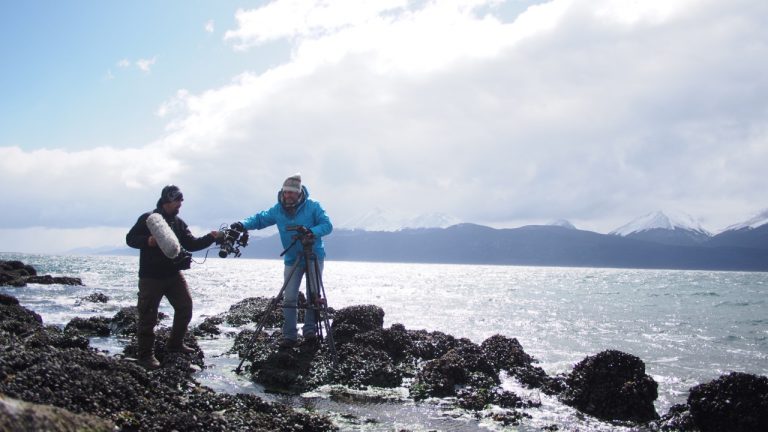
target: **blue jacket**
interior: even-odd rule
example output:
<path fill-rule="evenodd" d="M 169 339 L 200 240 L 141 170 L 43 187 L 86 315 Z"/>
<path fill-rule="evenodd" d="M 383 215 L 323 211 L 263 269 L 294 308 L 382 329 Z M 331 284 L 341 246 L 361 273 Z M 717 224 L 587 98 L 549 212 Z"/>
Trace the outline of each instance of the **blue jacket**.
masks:
<path fill-rule="evenodd" d="M 309 199 L 309 193 L 306 187 L 302 186 L 303 194 L 300 202 L 296 205 L 295 210 L 292 214 L 282 205 L 282 192 L 278 192 L 278 203 L 271 208 L 255 214 L 241 221 L 247 230 L 255 229 L 259 230 L 273 225 L 277 225 L 283 248 L 288 248 L 293 241 L 293 237 L 298 233 L 294 231 L 286 231 L 287 226 L 301 225 L 311 230 L 315 237 L 313 251 L 320 260 L 324 259 L 325 253 L 322 237 L 331 233 L 333 228 L 331 223 L 320 203 Z M 301 242 L 296 242 L 284 256 L 284 263 L 288 266 L 293 265 L 302 250 Z"/>

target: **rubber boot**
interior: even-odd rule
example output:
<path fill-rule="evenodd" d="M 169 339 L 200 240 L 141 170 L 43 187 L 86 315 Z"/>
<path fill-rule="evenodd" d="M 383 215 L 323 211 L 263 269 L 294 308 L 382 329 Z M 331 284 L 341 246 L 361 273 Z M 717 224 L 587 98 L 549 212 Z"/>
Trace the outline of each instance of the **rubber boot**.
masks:
<path fill-rule="evenodd" d="M 183 343 L 184 337 L 186 333 L 186 327 L 182 330 L 176 329 L 172 329 L 171 334 L 167 342 L 166 349 L 169 352 L 188 354 L 194 353 L 196 350 L 188 346 Z"/>
<path fill-rule="evenodd" d="M 138 364 L 146 369 L 151 370 L 157 369 L 161 366 L 160 363 L 154 355 L 154 335 L 137 335 L 138 353 Z"/>

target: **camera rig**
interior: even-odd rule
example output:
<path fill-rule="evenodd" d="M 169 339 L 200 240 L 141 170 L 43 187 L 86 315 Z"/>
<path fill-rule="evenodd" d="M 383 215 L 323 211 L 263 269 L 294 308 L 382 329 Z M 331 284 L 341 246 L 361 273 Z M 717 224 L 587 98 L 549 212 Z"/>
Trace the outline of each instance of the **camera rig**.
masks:
<path fill-rule="evenodd" d="M 216 242 L 220 247 L 218 254 L 220 258 L 225 258 L 230 255 L 234 254 L 234 257 L 240 257 L 241 255 L 240 247 L 246 247 L 248 243 L 249 237 L 248 231 L 244 229 L 241 230 L 231 226 L 227 228 L 226 224 L 223 224 L 218 231 L 222 234 Z"/>

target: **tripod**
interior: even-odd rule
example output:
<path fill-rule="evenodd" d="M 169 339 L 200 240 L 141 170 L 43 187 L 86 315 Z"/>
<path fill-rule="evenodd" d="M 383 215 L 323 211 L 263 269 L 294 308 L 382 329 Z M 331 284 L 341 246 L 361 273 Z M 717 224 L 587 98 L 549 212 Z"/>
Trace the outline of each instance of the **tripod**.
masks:
<path fill-rule="evenodd" d="M 337 366 L 337 356 L 332 331 L 328 314 L 327 298 L 320 273 L 319 263 L 316 255 L 313 250 L 314 237 L 311 231 L 305 226 L 288 226 L 285 230 L 298 232 L 293 237 L 293 241 L 279 256 L 283 256 L 299 241 L 302 246 L 302 252 L 291 267 L 277 296 L 273 298 L 262 316 L 248 345 L 250 346 L 235 370 L 236 373 L 240 373 L 245 359 L 251 354 L 253 344 L 265 326 L 271 313 L 277 305 L 296 270 L 303 271 L 306 277 L 305 281 L 308 294 L 306 309 L 311 309 L 315 311 L 315 315 L 318 340 L 325 340 L 331 353 L 333 368 Z M 325 329 L 325 338 L 323 334 L 323 325 Z M 304 267 L 300 268 L 303 261 Z"/>

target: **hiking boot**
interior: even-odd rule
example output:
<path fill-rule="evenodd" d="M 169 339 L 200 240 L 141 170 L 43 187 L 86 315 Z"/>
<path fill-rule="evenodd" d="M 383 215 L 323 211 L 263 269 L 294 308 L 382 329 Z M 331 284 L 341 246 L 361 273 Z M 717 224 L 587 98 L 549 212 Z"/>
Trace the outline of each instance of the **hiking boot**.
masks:
<path fill-rule="evenodd" d="M 282 340 L 279 344 L 279 348 L 284 349 L 288 349 L 293 348 L 297 346 L 297 341 L 292 339 L 282 339 Z"/>
<path fill-rule="evenodd" d="M 304 336 L 301 345 L 314 345 L 318 343 L 318 338 L 316 334 L 309 334 Z"/>
<path fill-rule="evenodd" d="M 154 370 L 160 368 L 161 364 L 154 355 L 149 355 L 151 356 L 147 356 L 139 358 L 137 363 L 141 366 L 148 370 Z"/>
<path fill-rule="evenodd" d="M 303 340 L 300 345 L 301 349 L 306 351 L 307 350 L 315 350 L 319 349 L 320 343 L 319 338 L 314 334 L 305 336 Z"/>
<path fill-rule="evenodd" d="M 166 348 L 167 352 L 174 353 L 191 354 L 196 352 L 196 350 L 182 343 L 178 345 L 168 345 Z"/>

